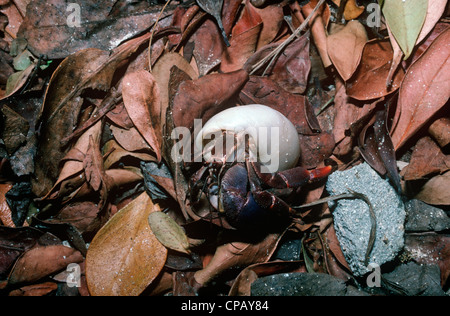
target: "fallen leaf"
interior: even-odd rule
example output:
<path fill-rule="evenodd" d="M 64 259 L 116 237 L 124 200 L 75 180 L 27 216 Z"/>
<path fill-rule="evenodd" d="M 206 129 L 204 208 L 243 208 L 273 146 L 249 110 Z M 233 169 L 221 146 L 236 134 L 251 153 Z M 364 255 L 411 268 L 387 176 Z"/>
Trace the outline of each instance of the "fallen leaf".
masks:
<path fill-rule="evenodd" d="M 173 120 L 176 127 L 186 127 L 192 131 L 194 126 L 194 119 L 202 119 L 204 124 L 216 114 L 234 105 L 231 99 L 237 95 L 249 78 L 248 73 L 244 70 L 239 70 L 232 72 L 223 74 L 219 73 L 207 75 L 196 80 L 188 80 L 181 83 L 175 96 L 173 102 Z"/>
<path fill-rule="evenodd" d="M 428 0 L 428 2 L 425 20 L 420 32 L 417 40 L 416 45 L 420 43 L 431 31 L 442 16 L 444 12 L 447 5 L 447 0 Z"/>
<path fill-rule="evenodd" d="M 450 183 L 450 170 L 442 175 L 435 176 L 425 183 L 421 190 L 415 197 L 415 198 L 424 202 L 428 204 L 435 205 L 450 205 L 450 192 L 448 189 L 448 183 Z"/>
<path fill-rule="evenodd" d="M 51 59 L 60 59 L 76 52 L 89 48 L 96 48 L 104 50 L 110 50 L 115 48 L 121 43 L 143 32 L 156 21 L 162 9 L 162 5 L 154 5 L 144 2 L 138 4 L 125 2 L 127 6 L 120 10 L 119 14 L 114 15 L 113 5 L 117 2 L 113 0 L 105 0 L 100 7 L 95 0 L 89 0 L 74 4 L 79 6 L 68 6 L 68 2 L 61 0 L 52 0 L 51 2 L 39 0 L 34 0 L 33 5 L 28 8 L 26 16 L 17 36 L 27 40 L 29 50 L 37 56 L 46 55 Z M 174 6 L 164 12 L 161 22 L 173 11 Z M 81 15 L 79 18 L 80 26 L 72 25 L 77 19 L 77 12 Z"/>
<path fill-rule="evenodd" d="M 245 266 L 257 263 L 266 262 L 271 256 L 275 250 L 280 238 L 280 234 L 268 234 L 265 239 L 257 243 L 234 242 L 220 246 L 216 250 L 214 256 L 205 268 L 196 272 L 194 276 L 195 280 L 201 285 L 205 285 L 214 278 L 226 270 L 234 267 Z"/>
<path fill-rule="evenodd" d="M 414 148 L 409 165 L 402 170 L 402 173 L 404 180 L 416 180 L 424 178 L 432 174 L 442 174 L 450 169 L 450 157 L 444 155 L 440 148 L 437 145 L 430 137 L 424 137 L 419 140 Z"/>
<path fill-rule="evenodd" d="M 57 283 L 53 282 L 44 282 L 46 283 L 36 284 L 30 285 L 22 287 L 18 289 L 14 290 L 9 293 L 9 296 L 44 296 L 58 289 L 58 287 Z"/>
<path fill-rule="evenodd" d="M 414 48 L 425 20 L 427 14 L 428 0 L 407 1 L 399 0 L 393 0 L 389 1 L 385 1 L 382 8 L 382 11 L 388 25 L 397 42 L 401 48 L 404 54 L 406 59 L 410 56 Z"/>
<path fill-rule="evenodd" d="M 126 75 L 123 80 L 123 98 L 125 107 L 129 116 L 140 133 L 151 147 L 156 154 L 158 161 L 161 161 L 162 129 L 160 118 L 161 116 L 161 104 L 159 88 L 153 76 L 148 72 L 143 70 Z"/>
<path fill-rule="evenodd" d="M 162 212 L 154 212 L 149 215 L 148 220 L 151 229 L 160 243 L 164 245 L 167 248 L 183 253 L 190 254 L 190 247 L 188 239 L 184 231 L 170 216 Z"/>
<path fill-rule="evenodd" d="M 89 247 L 86 259 L 86 276 L 89 290 L 92 296 L 119 296 L 123 295 L 138 296 L 159 275 L 165 263 L 167 255 L 167 249 L 159 243 L 149 226 L 147 219 L 150 213 L 159 211 L 159 207 L 152 202 L 148 195 L 144 192 L 112 217 L 101 229 L 94 238 Z"/>
<path fill-rule="evenodd" d="M 379 39 L 367 42 L 364 48 L 360 64 L 352 77 L 346 82 L 347 91 L 347 95 L 358 100 L 369 100 L 382 97 L 394 92 L 399 88 L 404 76 L 404 72 L 401 68 L 396 72 L 391 86 L 387 88 L 386 83 L 390 70 L 393 57 L 393 51 L 389 41 L 387 40 L 377 40 Z"/>
<path fill-rule="evenodd" d="M 328 55 L 341 76 L 346 81 L 351 78 L 351 77 L 356 70 L 360 62 L 364 47 L 368 39 L 368 37 L 364 27 L 359 21 L 355 20 L 349 22 L 343 29 L 335 33 L 331 33 L 327 38 L 327 43 Z"/>
<path fill-rule="evenodd" d="M 11 209 L 10 208 L 6 198 L 6 193 L 11 190 L 13 186 L 10 184 L 0 184 L 0 225 L 2 225 L 8 227 L 15 227 L 15 225 L 12 219 Z"/>
<path fill-rule="evenodd" d="M 414 260 L 419 264 L 439 265 L 441 273 L 441 286 L 445 285 L 450 275 L 450 236 L 447 234 L 441 234 L 430 233 L 426 234 L 407 234 L 405 237 L 405 248 Z"/>
<path fill-rule="evenodd" d="M 343 15 L 346 21 L 347 20 L 348 21 L 356 19 L 364 12 L 364 6 L 358 6 L 355 0 L 348 0 L 345 6 Z M 340 7 L 341 0 L 331 0 L 339 7 Z"/>
<path fill-rule="evenodd" d="M 197 4 L 205 11 L 213 16 L 217 23 L 223 35 L 223 38 L 227 46 L 230 46 L 224 27 L 222 23 L 222 10 L 224 2 L 224 0 L 196 0 Z"/>
<path fill-rule="evenodd" d="M 8 280 L 9 284 L 18 284 L 26 282 L 32 283 L 39 280 L 44 277 L 52 274 L 66 268 L 71 263 L 79 263 L 84 260 L 80 252 L 72 248 L 61 245 L 49 245 L 47 246 L 37 246 L 25 252 L 16 262 L 9 276 Z"/>
<path fill-rule="evenodd" d="M 430 125 L 429 132 L 430 134 L 439 145 L 443 148 L 449 144 L 450 144 L 450 118 L 446 117 L 445 117 L 435 121 L 435 122 Z"/>
<path fill-rule="evenodd" d="M 232 38 L 229 47 L 224 51 L 220 68 L 222 72 L 227 73 L 236 71 L 242 69 L 248 58 L 257 50 L 258 40 L 263 25 L 263 21 L 253 6 L 245 5 L 243 14 L 232 30 Z M 247 4 L 250 0 L 246 0 Z"/>
<path fill-rule="evenodd" d="M 449 56 L 450 28 L 441 33 L 422 56 L 414 62 L 408 70 L 400 89 L 399 98 L 397 108 L 399 118 L 391 133 L 393 142 L 396 150 L 400 148 L 423 126 L 427 123 L 432 116 L 446 104 L 450 96 L 449 81 L 450 65 Z"/>

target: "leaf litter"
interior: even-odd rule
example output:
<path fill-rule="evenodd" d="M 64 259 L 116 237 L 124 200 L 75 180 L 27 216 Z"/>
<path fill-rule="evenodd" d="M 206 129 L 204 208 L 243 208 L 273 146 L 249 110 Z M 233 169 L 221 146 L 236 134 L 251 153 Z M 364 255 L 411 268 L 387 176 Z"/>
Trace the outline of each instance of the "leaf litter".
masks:
<path fill-rule="evenodd" d="M 302 154 L 297 165 L 309 169 L 332 165 L 343 172 L 365 162 L 393 185 L 404 200 L 423 201 L 412 204 L 414 214 L 429 214 L 422 202 L 438 208 L 448 222 L 449 211 L 450 141 L 449 14 L 447 1 L 418 1 L 419 6 L 400 0 L 382 2 L 380 24 L 373 25 L 367 11 L 379 1 L 280 1 L 124 1 L 82 2 L 80 27 L 67 27 L 67 2 L 55 0 L 50 8 L 45 0 L 3 1 L 0 12 L 0 295 L 200 295 L 208 293 L 223 295 L 296 295 L 326 295 L 334 290 L 317 287 L 320 274 L 328 274 L 339 295 L 373 295 L 449 293 L 450 264 L 448 231 L 425 226 L 415 229 L 412 221 L 404 235 L 405 247 L 388 267 L 382 267 L 381 287 L 370 287 L 364 278 L 354 276 L 345 259 L 335 229 L 324 181 L 281 193 L 267 187 L 291 207 L 305 205 L 292 219 L 263 231 L 234 229 L 226 220 L 213 196 L 214 186 L 203 185 L 194 198 L 195 178 L 212 179 L 211 168 L 172 160 L 173 136 L 180 126 L 194 133 L 196 119 L 205 124 L 212 116 L 226 109 L 251 104 L 264 104 L 284 114 L 297 130 Z M 417 271 L 415 263 L 430 265 L 426 280 L 439 286 L 424 292 L 420 279 L 409 282 L 399 276 Z M 71 263 L 79 267 L 79 287 L 70 289 L 65 276 Z"/>

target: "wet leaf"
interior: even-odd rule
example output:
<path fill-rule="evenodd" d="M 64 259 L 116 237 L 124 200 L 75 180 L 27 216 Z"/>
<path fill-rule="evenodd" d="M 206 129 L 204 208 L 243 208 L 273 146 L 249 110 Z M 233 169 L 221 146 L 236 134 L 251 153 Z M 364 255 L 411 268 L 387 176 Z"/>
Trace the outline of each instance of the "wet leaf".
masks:
<path fill-rule="evenodd" d="M 153 212 L 159 211 L 159 207 L 153 204 L 147 193 L 143 193 L 113 216 L 97 234 L 89 247 L 86 260 L 86 277 L 90 293 L 95 296 L 102 295 L 112 296 L 125 295 L 135 296 L 140 294 L 160 273 L 165 263 L 167 255 L 167 250 L 156 238 L 149 227 L 147 217 Z"/>
<path fill-rule="evenodd" d="M 407 1 L 399 0 L 393 0 L 389 1 L 385 1 L 382 8 L 383 14 L 397 42 L 401 48 L 404 54 L 406 59 L 411 55 L 425 20 L 427 14 L 428 0 Z"/>
<path fill-rule="evenodd" d="M 161 161 L 162 130 L 161 123 L 161 104 L 159 88 L 153 76 L 148 72 L 143 70 L 126 75 L 123 81 L 123 94 L 124 104 L 129 116 L 140 133 L 156 153 L 158 161 Z"/>
<path fill-rule="evenodd" d="M 450 29 L 447 29 L 433 42 L 424 54 L 415 61 L 408 70 L 400 90 L 399 98 L 397 108 L 399 119 L 392 131 L 392 139 L 396 150 L 403 146 L 419 129 L 427 123 L 432 116 L 446 104 L 450 96 L 449 82 L 450 66 L 449 55 Z"/>
<path fill-rule="evenodd" d="M 162 212 L 154 212 L 149 215 L 148 220 L 151 229 L 160 243 L 161 243 L 167 248 L 183 253 L 190 254 L 188 237 L 184 231 L 171 217 L 166 214 Z"/>

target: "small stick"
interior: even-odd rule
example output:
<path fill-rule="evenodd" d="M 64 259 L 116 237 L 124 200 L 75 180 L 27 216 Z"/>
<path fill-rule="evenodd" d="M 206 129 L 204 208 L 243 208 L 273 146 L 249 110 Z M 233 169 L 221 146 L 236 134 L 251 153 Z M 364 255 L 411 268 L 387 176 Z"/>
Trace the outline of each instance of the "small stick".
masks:
<path fill-rule="evenodd" d="M 331 196 L 326 198 L 320 199 L 312 203 L 307 204 L 300 206 L 295 206 L 291 208 L 296 209 L 302 209 L 307 208 L 325 203 L 336 200 L 345 199 L 361 199 L 365 201 L 369 207 L 369 211 L 371 222 L 371 227 L 368 244 L 365 256 L 365 263 L 364 261 L 365 266 L 368 266 L 370 258 L 370 255 L 373 249 L 375 241 L 377 224 L 376 215 L 374 211 L 371 203 L 367 196 L 361 193 L 356 192 L 352 190 L 348 189 L 350 193 L 340 194 L 342 195 Z"/>
<path fill-rule="evenodd" d="M 320 0 L 309 16 L 305 20 L 292 34 L 289 38 L 288 38 L 269 54 L 255 65 L 251 69 L 250 75 L 253 75 L 257 71 L 270 60 L 270 64 L 271 66 L 278 56 L 285 48 L 288 45 L 304 30 L 316 12 L 326 0 Z"/>

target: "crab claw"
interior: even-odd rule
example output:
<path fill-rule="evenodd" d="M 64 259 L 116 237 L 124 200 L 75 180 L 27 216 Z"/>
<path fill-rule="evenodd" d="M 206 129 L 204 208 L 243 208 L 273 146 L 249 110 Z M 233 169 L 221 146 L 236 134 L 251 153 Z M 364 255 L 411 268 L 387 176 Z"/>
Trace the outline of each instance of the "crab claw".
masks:
<path fill-rule="evenodd" d="M 308 171 L 309 173 L 310 178 L 310 182 L 318 181 L 327 177 L 332 173 L 333 169 L 333 167 L 331 166 L 325 166 L 327 167 L 319 168 Z"/>

